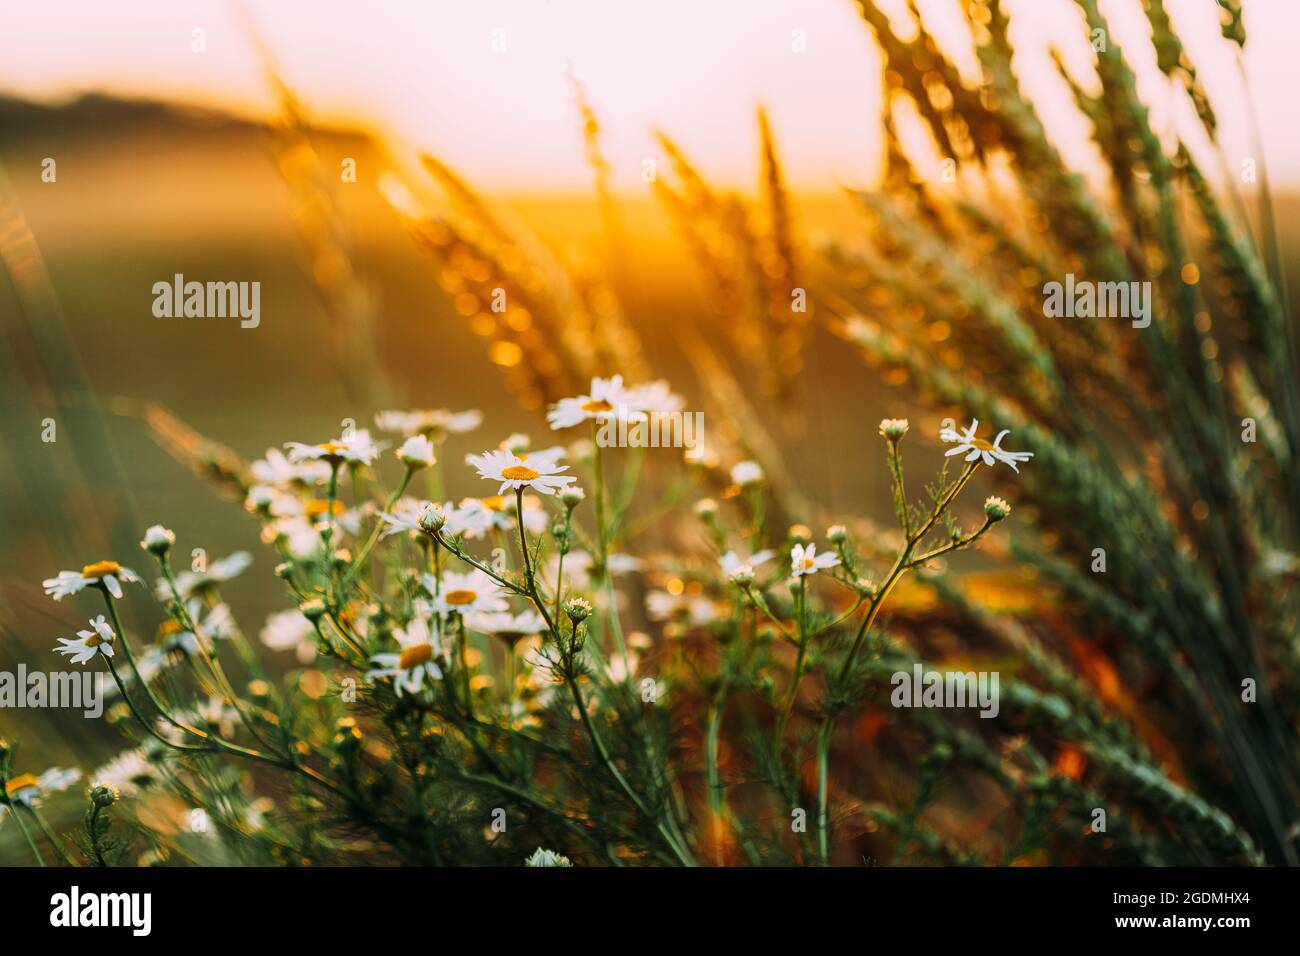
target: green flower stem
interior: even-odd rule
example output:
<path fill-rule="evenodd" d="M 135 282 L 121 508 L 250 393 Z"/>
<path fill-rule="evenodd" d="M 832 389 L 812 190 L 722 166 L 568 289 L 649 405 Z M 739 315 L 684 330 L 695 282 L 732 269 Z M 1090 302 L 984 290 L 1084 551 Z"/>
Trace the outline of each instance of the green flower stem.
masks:
<path fill-rule="evenodd" d="M 606 566 L 608 545 L 605 520 L 603 460 L 602 448 L 599 443 L 596 422 L 593 418 L 592 431 L 595 496 L 595 510 L 596 514 L 598 559 L 596 571 L 602 575 L 607 574 Z"/>
<path fill-rule="evenodd" d="M 169 559 L 165 554 L 159 556 L 158 561 L 178 612 L 184 618 L 183 622 L 195 639 L 220 692 L 235 710 L 242 723 L 256 741 L 268 750 L 275 750 L 262 736 L 240 704 L 240 700 L 220 663 L 215 643 L 208 646 L 196 620 L 191 616 L 179 590 Z"/>
<path fill-rule="evenodd" d="M 5 797 L 4 804 L 16 821 L 30 849 L 37 861 L 39 866 L 43 868 L 47 865 L 43 857 L 32 838 L 28 829 L 20 817 L 18 805 Z M 4 795 L 4 780 L 0 778 L 0 795 Z"/>
<path fill-rule="evenodd" d="M 715 863 L 720 866 L 724 863 L 721 852 L 721 828 L 726 809 L 726 794 L 720 779 L 718 760 L 719 741 L 728 685 L 725 676 L 710 704 L 706 724 L 706 763 L 711 823 L 714 829 Z"/>
<path fill-rule="evenodd" d="M 33 817 L 37 822 L 46 837 L 66 866 L 75 867 L 74 863 L 65 850 L 62 844 L 55 835 L 45 819 L 35 805 L 28 808 Z"/>
<path fill-rule="evenodd" d="M 806 619 L 807 581 L 801 581 L 796 597 L 797 647 L 796 658 L 789 688 L 784 702 L 779 710 L 773 733 L 772 747 L 773 757 L 780 759 L 782 739 L 785 727 L 793 708 L 801 681 L 804 661 L 808 644 L 806 633 Z"/>
<path fill-rule="evenodd" d="M 654 821 L 657 830 L 681 863 L 686 866 L 697 866 L 696 862 L 684 845 L 680 845 L 662 819 L 652 812 L 618 769 L 601 737 L 590 720 L 570 659 L 566 666 L 566 682 L 569 686 L 583 727 L 597 752 L 600 762 L 642 815 Z M 574 627 L 574 640 L 576 641 L 577 623 Z"/>
<path fill-rule="evenodd" d="M 376 519 L 376 524 L 367 540 L 353 562 L 352 567 L 344 578 L 343 585 L 345 589 L 359 576 L 366 561 L 381 535 L 384 525 L 382 517 Z M 386 513 L 390 513 L 408 486 L 414 474 L 416 469 L 407 464 L 404 474 L 397 487 L 390 496 L 383 510 Z"/>
<path fill-rule="evenodd" d="M 817 836 L 818 853 L 820 865 L 824 867 L 829 865 L 829 844 L 827 810 L 828 770 L 829 750 L 833 728 L 833 719 L 829 717 L 824 719 L 819 730 L 817 742 L 818 791 Z"/>

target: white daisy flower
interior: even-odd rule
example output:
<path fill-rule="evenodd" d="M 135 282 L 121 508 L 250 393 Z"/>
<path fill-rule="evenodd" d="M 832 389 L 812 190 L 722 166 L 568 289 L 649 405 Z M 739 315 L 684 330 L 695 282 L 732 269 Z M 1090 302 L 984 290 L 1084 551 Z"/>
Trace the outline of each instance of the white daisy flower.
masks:
<path fill-rule="evenodd" d="M 360 429 L 353 432 L 350 437 L 342 437 L 316 445 L 294 442 L 286 443 L 289 461 L 295 463 L 316 460 L 320 460 L 335 465 L 345 462 L 358 462 L 364 464 L 372 464 L 385 445 L 374 443 L 367 429 Z"/>
<path fill-rule="evenodd" d="M 796 577 L 815 574 L 819 571 L 840 565 L 840 558 L 833 553 L 827 552 L 816 554 L 816 545 L 810 542 L 808 545 L 796 544 L 792 547 L 791 553 L 792 575 Z"/>
<path fill-rule="evenodd" d="M 264 459 L 253 462 L 250 466 L 250 472 L 259 484 L 279 488 L 293 484 L 314 485 L 328 480 L 330 470 L 328 464 L 318 460 L 292 461 L 277 449 L 271 448 L 266 451 Z"/>
<path fill-rule="evenodd" d="M 761 483 L 764 479 L 764 471 L 757 462 L 751 460 L 738 463 L 731 469 L 730 476 L 733 483 L 743 488 Z"/>
<path fill-rule="evenodd" d="M 551 495 L 576 480 L 574 476 L 558 474 L 569 469 L 567 465 L 558 465 L 558 457 L 540 456 L 535 460 L 530 456 L 528 460 L 505 450 L 488 451 L 480 456 L 470 456 L 468 460 L 482 478 L 501 482 L 498 495 L 504 494 L 507 489 L 514 491 L 523 488 L 530 488 L 542 494 Z"/>
<path fill-rule="evenodd" d="M 275 612 L 269 616 L 259 635 L 261 642 L 272 650 L 285 651 L 291 650 L 295 652 L 300 662 L 304 664 L 310 664 L 318 654 L 313 639 L 316 634 L 314 625 L 297 609 Z"/>
<path fill-rule="evenodd" d="M 483 420 L 483 413 L 475 409 L 456 413 L 446 409 L 420 409 L 411 411 L 389 410 L 379 412 L 375 417 L 376 426 L 381 430 L 409 437 L 422 434 L 440 443 L 449 434 L 466 433 L 479 427 Z"/>
<path fill-rule="evenodd" d="M 740 568 L 749 567 L 751 574 L 755 567 L 762 565 L 774 557 L 774 552 L 765 549 L 755 553 L 749 557 L 742 557 L 734 551 L 729 551 L 720 557 L 720 564 L 723 575 L 729 578 L 733 577 Z"/>
<path fill-rule="evenodd" d="M 38 804 L 41 797 L 49 793 L 65 790 L 82 777 L 81 771 L 76 769 L 51 768 L 39 776 L 29 773 L 21 774 L 8 779 L 4 786 L 5 794 L 10 802 L 30 808 Z M 9 806 L 0 804 L 0 820 L 10 810 Z"/>
<path fill-rule="evenodd" d="M 419 691 L 427 677 L 430 681 L 442 678 L 443 673 L 437 662 L 442 653 L 436 634 L 431 632 L 425 619 L 417 616 L 410 621 L 404 629 L 394 629 L 393 634 L 401 649 L 400 653 L 384 653 L 373 655 L 370 659 L 371 663 L 379 666 L 367 671 L 366 678 L 389 677 L 393 679 L 396 692 L 400 697 L 404 692 L 415 693 Z"/>
<path fill-rule="evenodd" d="M 508 612 L 480 613 L 471 615 L 466 622 L 471 629 L 484 633 L 492 634 L 512 645 L 526 637 L 543 633 L 548 629 L 542 617 L 534 611 L 525 611 L 518 614 L 512 614 Z"/>
<path fill-rule="evenodd" d="M 143 751 L 139 749 L 132 749 L 123 752 L 93 773 L 90 778 L 93 786 L 108 786 L 116 790 L 121 794 L 134 795 L 161 781 L 162 777 L 158 769 L 146 759 Z"/>
<path fill-rule="evenodd" d="M 646 595 L 645 602 L 648 616 L 653 620 L 663 621 L 680 618 L 693 626 L 701 626 L 709 623 L 719 617 L 719 608 L 713 601 L 701 595 L 673 594 L 666 591 L 651 591 Z"/>
<path fill-rule="evenodd" d="M 625 389 L 625 395 L 628 406 L 635 410 L 659 414 L 668 414 L 679 411 L 683 408 L 685 403 L 682 397 L 673 393 L 667 381 L 660 380 Z"/>
<path fill-rule="evenodd" d="M 622 375 L 616 375 L 607 379 L 594 377 L 588 394 L 562 399 L 548 410 L 547 418 L 553 430 L 568 428 L 589 420 L 602 420 L 621 415 L 631 420 L 645 418 L 644 414 L 632 403 L 633 393 L 624 388 Z"/>
<path fill-rule="evenodd" d="M 966 462 L 982 461 L 984 465 L 991 466 L 998 462 L 1002 462 L 1018 472 L 1017 463 L 1022 463 L 1033 457 L 1032 452 L 1015 452 L 1002 449 L 999 444 L 1010 431 L 1005 429 L 998 434 L 992 444 L 975 436 L 979 424 L 978 419 L 973 419 L 969 427 L 960 432 L 950 428 L 943 428 L 940 433 L 941 440 L 947 443 L 955 443 L 957 446 L 945 452 L 947 457 L 964 453 Z"/>
<path fill-rule="evenodd" d="M 440 614 L 458 613 L 466 616 L 479 613 L 507 611 L 508 607 L 500 587 L 488 574 L 476 568 L 466 573 L 445 571 L 440 581 L 429 574 L 424 575 L 424 586 L 434 596 L 433 607 Z"/>
<path fill-rule="evenodd" d="M 45 593 L 53 597 L 56 601 L 79 592 L 89 586 L 96 585 L 104 587 L 114 598 L 120 599 L 123 594 L 121 582 L 138 583 L 142 580 L 136 573 L 114 561 L 104 560 L 83 567 L 80 572 L 70 571 L 61 571 L 56 578 L 47 579 L 42 582 Z"/>
<path fill-rule="evenodd" d="M 114 656 L 113 642 L 116 636 L 113 630 L 102 614 L 89 621 L 90 629 L 77 632 L 79 638 L 73 639 L 58 638 L 59 646 L 55 648 L 56 653 L 67 655 L 73 663 L 86 663 L 99 654 L 110 658 Z"/>
<path fill-rule="evenodd" d="M 183 600 L 188 600 L 200 594 L 207 588 L 212 587 L 235 578 L 250 566 L 253 560 L 252 555 L 243 550 L 209 563 L 204 571 L 182 571 L 175 575 L 177 589 Z M 171 598 L 171 588 L 166 579 L 158 579 L 155 583 L 155 595 L 159 601 L 165 602 Z"/>
<path fill-rule="evenodd" d="M 606 663 L 605 670 L 606 675 L 613 683 L 622 683 L 635 676 L 639 663 L 639 659 L 636 653 L 629 651 L 626 656 L 618 654 L 611 654 Z"/>
<path fill-rule="evenodd" d="M 422 509 L 431 502 L 416 499 L 408 496 L 400 499 L 395 503 L 391 512 L 384 512 L 379 515 L 379 520 L 386 525 L 381 536 L 385 538 L 394 535 L 404 533 L 417 533 L 421 532 L 420 517 Z M 451 509 L 450 503 L 444 507 L 444 513 L 449 513 Z"/>
<path fill-rule="evenodd" d="M 563 566 L 564 585 L 566 590 L 586 591 L 591 587 L 594 558 L 588 551 L 576 550 L 565 555 Z M 606 556 L 606 567 L 609 574 L 614 577 L 639 572 L 644 567 L 641 559 L 622 553 L 611 553 Z M 545 579 L 551 582 L 555 581 L 559 572 L 559 556 L 553 553 L 547 560 Z"/>
<path fill-rule="evenodd" d="M 396 457 L 410 468 L 414 469 L 432 466 L 436 461 L 433 445 L 425 435 L 417 434 L 406 439 L 396 452 Z"/>
<path fill-rule="evenodd" d="M 262 538 L 266 543 L 273 543 L 283 536 L 285 545 L 294 557 L 302 559 L 314 555 L 322 546 L 321 538 L 313 523 L 305 517 L 289 517 L 279 519 L 267 525 L 263 531 Z"/>
<path fill-rule="evenodd" d="M 184 629 L 174 621 L 164 623 L 161 638 L 161 649 L 165 652 L 182 652 L 188 655 L 198 653 L 202 647 L 199 636 L 208 641 L 232 638 L 237 631 L 232 610 L 223 602 L 207 610 L 200 599 L 194 598 L 186 602 L 186 610 L 190 618 L 195 624 L 198 634 Z"/>

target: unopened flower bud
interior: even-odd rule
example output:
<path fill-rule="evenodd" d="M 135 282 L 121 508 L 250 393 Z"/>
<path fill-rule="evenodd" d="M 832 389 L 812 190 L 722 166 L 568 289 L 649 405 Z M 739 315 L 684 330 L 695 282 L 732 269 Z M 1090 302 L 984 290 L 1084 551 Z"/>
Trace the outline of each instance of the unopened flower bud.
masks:
<path fill-rule="evenodd" d="M 842 544 L 847 540 L 848 534 L 846 528 L 841 525 L 833 525 L 827 529 L 826 535 L 829 541 L 833 544 Z"/>
<path fill-rule="evenodd" d="M 1011 511 L 1011 506 L 1003 499 L 995 496 L 991 496 L 984 501 L 984 511 L 988 519 L 992 522 L 996 522 L 1002 520 L 1008 516 Z"/>
<path fill-rule="evenodd" d="M 147 529 L 140 544 L 143 549 L 160 557 L 164 556 L 168 553 L 175 542 L 175 534 L 170 530 L 160 525 L 154 525 Z"/>
<path fill-rule="evenodd" d="M 437 503 L 427 502 L 421 506 L 418 519 L 420 528 L 430 534 L 435 534 L 443 528 L 446 522 L 446 515 L 442 508 Z"/>
<path fill-rule="evenodd" d="M 697 517 L 705 520 L 709 520 L 716 516 L 718 509 L 718 505 L 717 501 L 711 498 L 705 498 L 698 501 L 694 506 L 694 511 Z"/>
<path fill-rule="evenodd" d="M 310 621 L 314 623 L 326 614 L 326 608 L 324 602 L 319 599 L 311 599 L 301 604 L 299 608 L 300 612 Z"/>
<path fill-rule="evenodd" d="M 907 419 L 885 419 L 880 422 L 879 429 L 879 433 L 890 442 L 896 442 L 904 436 L 907 432 L 909 427 L 909 423 Z"/>
<path fill-rule="evenodd" d="M 575 625 L 589 617 L 592 612 L 592 605 L 586 600 L 579 597 L 575 597 L 566 602 L 563 608 L 566 614 Z"/>
<path fill-rule="evenodd" d="M 432 444 L 424 434 L 412 436 L 405 441 L 396 452 L 398 459 L 410 469 L 415 470 L 432 466 L 436 460 Z"/>
<path fill-rule="evenodd" d="M 730 476 L 733 483 L 743 488 L 755 486 L 761 483 L 764 479 L 764 473 L 762 468 L 756 461 L 744 461 L 737 464 L 731 469 Z"/>
<path fill-rule="evenodd" d="M 120 795 L 116 788 L 105 784 L 97 784 L 89 792 L 88 797 L 94 805 L 99 808 L 106 808 L 110 806 L 118 800 Z"/>
<path fill-rule="evenodd" d="M 575 485 L 567 487 L 560 494 L 561 501 L 567 509 L 571 510 L 583 501 L 585 497 L 585 493 L 582 488 Z"/>

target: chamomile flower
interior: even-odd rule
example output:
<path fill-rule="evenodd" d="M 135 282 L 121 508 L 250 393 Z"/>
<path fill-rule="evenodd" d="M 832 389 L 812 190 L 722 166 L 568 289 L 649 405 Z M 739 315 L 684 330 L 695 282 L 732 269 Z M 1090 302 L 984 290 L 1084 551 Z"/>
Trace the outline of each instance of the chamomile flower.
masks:
<path fill-rule="evenodd" d="M 294 442 L 286 443 L 289 461 L 295 463 L 317 460 L 326 462 L 334 466 L 344 463 L 372 464 L 382 450 L 384 446 L 373 441 L 368 429 L 358 429 L 350 435 L 315 445 Z"/>
<path fill-rule="evenodd" d="M 434 596 L 433 607 L 440 614 L 458 613 L 466 616 L 480 613 L 506 611 L 508 607 L 500 587 L 488 574 L 476 568 L 466 573 L 446 571 L 440 580 L 427 573 L 423 578 L 425 587 Z"/>
<path fill-rule="evenodd" d="M 523 638 L 543 633 L 547 630 L 546 624 L 540 615 L 533 611 L 525 611 L 518 614 L 512 614 L 508 612 L 482 613 L 471 615 L 467 620 L 469 627 L 480 632 L 494 635 L 512 646 Z"/>
<path fill-rule="evenodd" d="M 730 472 L 731 481 L 736 485 L 744 488 L 760 484 L 764 479 L 764 471 L 756 461 L 743 461 L 733 466 Z"/>
<path fill-rule="evenodd" d="M 692 626 L 703 626 L 718 618 L 721 612 L 718 606 L 708 598 L 701 595 L 677 594 L 657 590 L 646 593 L 645 602 L 647 614 L 651 619 L 659 621 L 682 620 Z"/>
<path fill-rule="evenodd" d="M 548 411 L 547 418 L 553 431 L 574 426 L 590 420 L 603 420 L 621 416 L 632 420 L 645 418 L 644 413 L 634 404 L 635 392 L 624 387 L 621 374 L 607 379 L 596 377 L 592 379 L 589 393 L 575 397 L 561 399 Z"/>
<path fill-rule="evenodd" d="M 450 434 L 466 433 L 479 427 L 483 420 L 483 413 L 475 409 L 456 413 L 446 409 L 418 409 L 409 411 L 391 410 L 381 411 L 375 417 L 375 423 L 380 430 L 400 434 L 407 438 L 422 434 L 439 444 Z"/>
<path fill-rule="evenodd" d="M 316 635 L 315 626 L 298 609 L 275 612 L 269 616 L 259 635 L 261 642 L 273 650 L 294 651 L 301 663 L 308 664 L 318 655 L 313 639 Z"/>
<path fill-rule="evenodd" d="M 806 545 L 796 544 L 792 547 L 791 554 L 792 576 L 797 577 L 815 574 L 819 571 L 840 565 L 840 558 L 833 553 L 827 552 L 816 554 L 816 544 L 810 543 Z"/>
<path fill-rule="evenodd" d="M 467 459 L 482 478 L 501 482 L 498 495 L 505 493 L 507 489 L 514 491 L 524 488 L 530 488 L 542 494 L 551 495 L 577 479 L 573 476 L 558 474 L 570 467 L 558 465 L 558 458 L 540 457 L 526 459 L 506 450 L 488 451 L 479 456 L 471 456 Z"/>
<path fill-rule="evenodd" d="M 753 569 L 765 563 L 774 557 L 774 552 L 765 549 L 755 553 L 749 557 L 742 557 L 733 551 L 729 551 L 720 557 L 721 570 L 726 577 L 731 578 L 743 567 L 748 567 L 752 576 Z"/>
<path fill-rule="evenodd" d="M 158 769 L 148 761 L 141 749 L 132 749 L 123 752 L 93 773 L 90 778 L 95 786 L 105 786 L 113 788 L 120 794 L 135 795 L 161 781 L 162 777 Z"/>
<path fill-rule="evenodd" d="M 998 462 L 1002 462 L 1018 472 L 1017 463 L 1022 463 L 1034 456 L 1032 452 L 1015 452 L 1001 449 L 1001 441 L 1010 431 L 1005 429 L 998 434 L 993 443 L 976 437 L 979 421 L 975 418 L 967 429 L 959 432 L 951 428 L 942 429 L 939 436 L 943 442 L 956 444 L 954 448 L 947 450 L 946 456 L 964 454 L 966 462 L 982 461 L 986 466 L 991 466 Z"/>
<path fill-rule="evenodd" d="M 56 652 L 68 656 L 73 663 L 86 663 L 99 654 L 110 658 L 114 656 L 113 642 L 117 636 L 102 614 L 89 621 L 90 629 L 79 631 L 76 639 L 58 638 L 59 646 L 55 648 Z"/>
<path fill-rule="evenodd" d="M 56 578 L 47 579 L 42 582 L 45 593 L 57 601 L 63 598 L 77 593 L 89 586 L 101 586 L 115 598 L 120 599 L 123 595 L 121 582 L 138 583 L 142 580 L 136 573 L 114 561 L 105 560 L 84 566 L 80 572 L 70 571 L 61 571 Z"/>
<path fill-rule="evenodd" d="M 220 603 L 208 610 L 200 599 L 194 598 L 186 601 L 186 612 L 198 631 L 186 630 L 174 620 L 166 622 L 160 632 L 160 645 L 164 652 L 181 652 L 191 655 L 202 650 L 201 637 L 206 641 L 232 638 L 236 631 L 234 617 L 228 605 Z"/>
<path fill-rule="evenodd" d="M 252 555 L 245 551 L 238 551 L 210 563 L 202 570 L 182 571 L 176 575 L 176 587 L 183 600 L 188 600 L 203 593 L 207 589 L 228 581 L 236 577 L 249 567 L 253 560 Z M 165 602 L 172 597 L 170 586 L 166 579 L 158 579 L 155 583 L 155 595 L 159 601 Z"/>
<path fill-rule="evenodd" d="M 391 512 L 384 512 L 379 515 L 379 520 L 385 524 L 381 537 L 386 538 L 393 535 L 405 533 L 417 533 L 421 531 L 420 514 L 426 504 L 432 503 L 407 496 L 396 502 Z M 445 514 L 450 508 L 450 504 L 444 510 Z"/>
<path fill-rule="evenodd" d="M 430 630 L 427 621 L 418 615 L 410 621 L 405 628 L 394 629 L 393 634 L 401 649 L 399 653 L 384 653 L 373 655 L 369 661 L 377 666 L 366 673 L 367 680 L 382 677 L 392 678 L 397 694 L 416 693 L 423 687 L 425 680 L 442 679 L 443 673 L 437 661 L 442 652 L 436 634 Z"/>
<path fill-rule="evenodd" d="M 250 464 L 250 473 L 259 484 L 276 488 L 281 488 L 296 484 L 311 486 L 328 480 L 330 468 L 326 462 L 316 460 L 292 461 L 279 450 L 272 448 L 267 450 L 264 458 Z"/>
<path fill-rule="evenodd" d="M 396 452 L 396 457 L 409 468 L 414 469 L 430 467 L 436 462 L 433 445 L 425 435 L 417 434 L 406 439 Z"/>
<path fill-rule="evenodd" d="M 512 526 L 508 506 L 513 506 L 513 500 L 502 495 L 484 498 L 467 498 L 462 500 L 459 505 L 447 511 L 447 531 L 452 534 L 460 534 L 471 540 L 484 537 L 492 530 L 509 531 Z"/>
<path fill-rule="evenodd" d="M 669 414 L 681 410 L 684 405 L 682 397 L 673 393 L 667 381 L 659 380 L 626 389 L 625 393 L 628 406 L 634 410 L 660 414 Z"/>
<path fill-rule="evenodd" d="M 41 797 L 49 793 L 65 790 L 82 777 L 81 771 L 76 769 L 51 768 L 39 776 L 29 773 L 17 775 L 5 781 L 4 787 L 5 795 L 9 802 L 31 808 L 39 803 Z M 0 804 L 0 821 L 10 809 L 8 805 Z"/>

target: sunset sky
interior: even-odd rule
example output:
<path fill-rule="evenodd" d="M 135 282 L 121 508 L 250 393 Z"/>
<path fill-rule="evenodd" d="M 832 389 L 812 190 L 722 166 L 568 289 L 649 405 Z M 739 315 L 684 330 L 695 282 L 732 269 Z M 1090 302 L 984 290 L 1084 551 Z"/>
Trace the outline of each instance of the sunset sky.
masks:
<path fill-rule="evenodd" d="M 508 0 L 358 3 L 353 0 L 245 0 L 242 7 L 315 120 L 362 125 L 410 145 L 431 148 L 485 186 L 534 191 L 582 189 L 587 181 L 567 71 L 581 78 L 606 128 L 606 146 L 620 189 L 638 188 L 642 159 L 657 154 L 649 133 L 660 127 L 681 141 L 713 178 L 729 183 L 753 182 L 756 168 L 754 106 L 767 104 L 793 181 L 806 189 L 870 183 L 878 165 L 879 65 L 872 38 L 849 0 Z M 140 0 L 118 5 L 92 0 L 47 0 L 0 6 L 0 92 L 52 101 L 89 91 L 207 104 L 258 114 L 272 102 L 259 62 L 234 0 Z M 1271 174 L 1290 186 L 1300 185 L 1300 135 L 1290 121 L 1300 71 L 1292 42 L 1300 33 L 1300 4 L 1291 0 L 1247 0 L 1248 66 Z M 1072 0 L 1009 0 L 1021 70 L 1031 79 L 1044 116 L 1068 154 L 1086 163 L 1081 126 L 1072 122 L 1064 88 L 1047 63 L 1047 43 L 1059 44 L 1074 75 L 1086 77 L 1090 53 Z M 1214 0 L 1165 0 L 1215 98 L 1230 159 L 1252 155 L 1231 46 L 1219 38 Z M 1136 64 L 1159 128 L 1167 128 L 1169 96 L 1159 88 L 1149 44 L 1132 42 L 1146 33 L 1135 0 L 1102 0 L 1121 42 Z M 924 0 L 919 4 L 941 40 L 960 37 L 958 0 Z M 966 70 L 974 67 L 971 53 L 951 46 Z M 193 52 L 194 30 L 204 30 L 205 52 Z M 807 52 L 792 49 L 801 30 Z"/>

